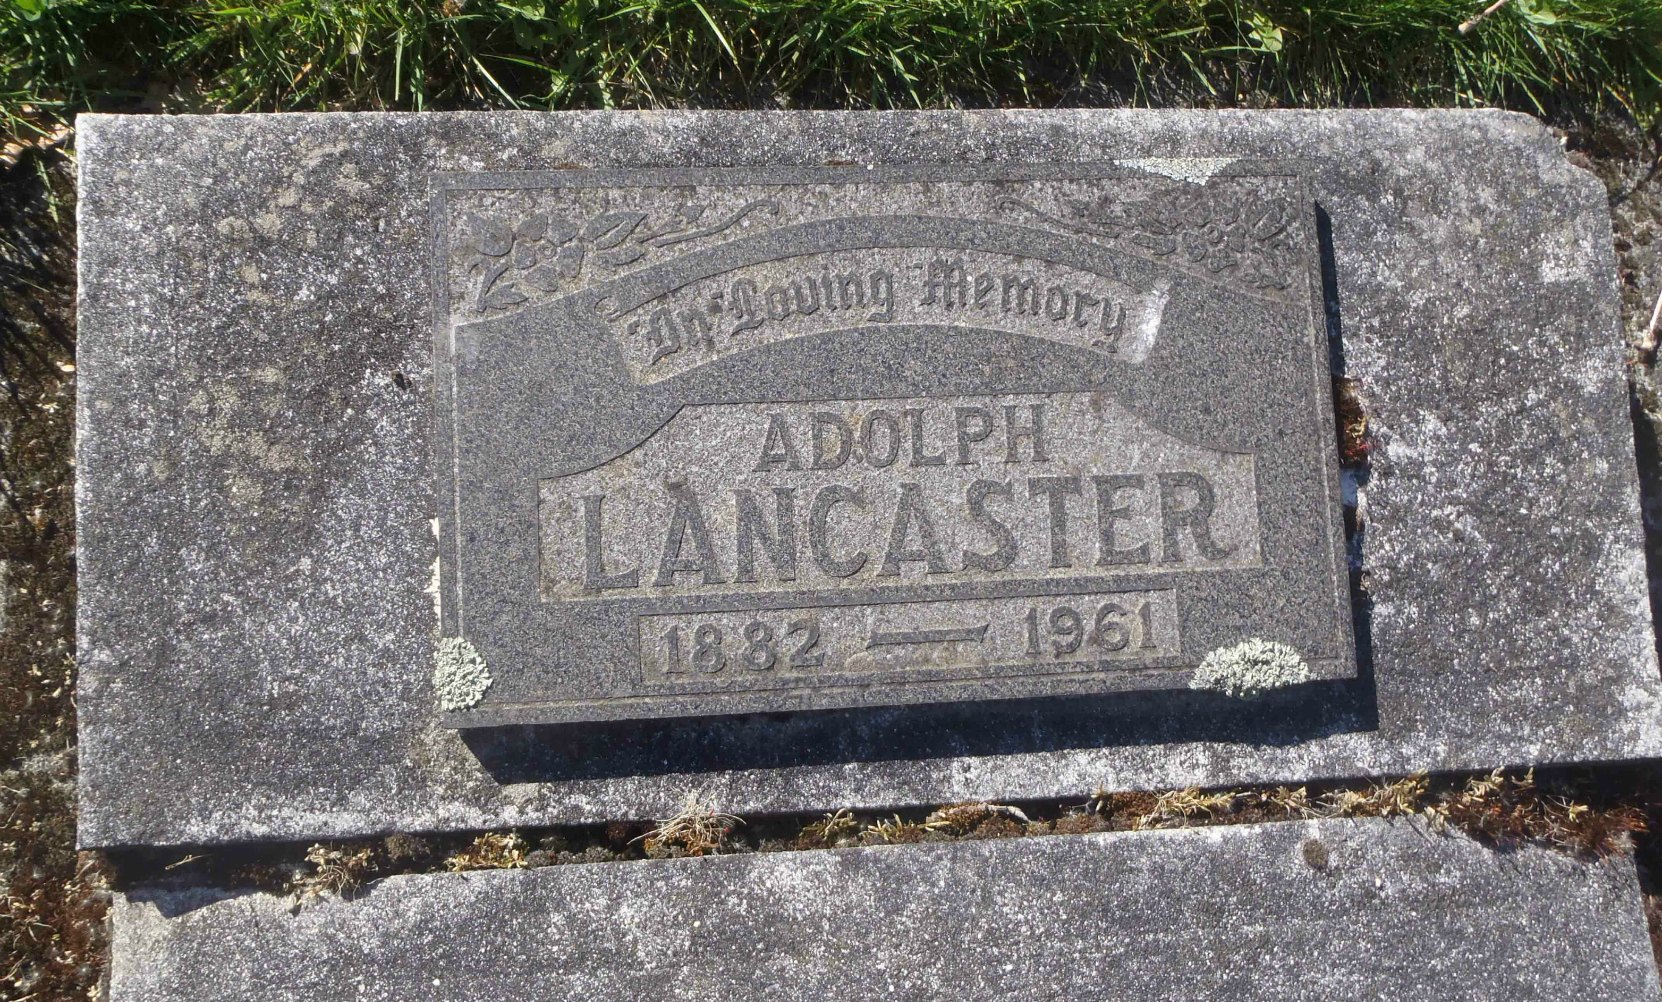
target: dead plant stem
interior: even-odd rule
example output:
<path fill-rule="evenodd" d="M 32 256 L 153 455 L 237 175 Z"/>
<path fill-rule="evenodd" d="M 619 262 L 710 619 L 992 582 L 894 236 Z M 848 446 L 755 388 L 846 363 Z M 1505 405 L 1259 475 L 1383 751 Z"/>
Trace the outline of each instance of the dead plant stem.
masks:
<path fill-rule="evenodd" d="M 1506 5 L 1511 0 L 1496 0 L 1491 5 L 1461 24 L 1458 29 L 1459 33 L 1463 35 L 1467 34 L 1483 21 Z"/>

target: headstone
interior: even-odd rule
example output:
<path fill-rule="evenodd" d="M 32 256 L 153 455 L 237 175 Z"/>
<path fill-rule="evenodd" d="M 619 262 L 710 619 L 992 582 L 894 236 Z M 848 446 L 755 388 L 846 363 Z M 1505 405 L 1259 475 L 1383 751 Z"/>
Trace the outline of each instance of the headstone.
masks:
<path fill-rule="evenodd" d="M 454 726 L 706 715 L 1185 688 L 1208 653 L 1271 637 L 1301 678 L 1353 678 L 1355 665 L 1313 202 L 1296 165 L 1234 162 L 1160 173 L 1129 164 L 510 171 L 447 173 L 434 181 L 440 281 L 435 356 L 442 628 L 480 664 L 472 681 L 447 692 Z"/>
<path fill-rule="evenodd" d="M 113 916 L 112 1002 L 248 1002 L 300 998 L 325 1002 L 546 998 L 608 1000 L 1029 998 L 1033 999 L 1264 1000 L 1403 999 L 1652 1002 L 1659 989 L 1632 861 L 1586 862 L 1538 848 L 1500 854 L 1460 836 L 1431 834 L 1418 822 L 1367 820 L 1000 840 L 388 878 L 355 900 L 334 899 L 297 909 L 278 896 L 161 891 L 118 899 Z"/>
<path fill-rule="evenodd" d="M 1076 795 L 1089 789 L 1221 784 L 1662 755 L 1659 698 L 1603 193 L 1532 119 L 1495 113 L 990 113 L 88 117 L 82 120 L 79 511 L 83 843 L 196 843 L 661 816 L 692 786 L 739 813 Z M 1356 379 L 1375 439 L 1369 468 L 1339 471 L 1329 377 Z"/>

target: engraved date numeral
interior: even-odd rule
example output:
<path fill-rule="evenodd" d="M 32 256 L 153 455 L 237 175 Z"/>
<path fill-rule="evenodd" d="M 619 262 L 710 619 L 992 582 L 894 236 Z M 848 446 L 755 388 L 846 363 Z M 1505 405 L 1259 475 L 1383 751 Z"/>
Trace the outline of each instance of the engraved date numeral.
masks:
<path fill-rule="evenodd" d="M 794 670 L 823 668 L 825 656 L 819 649 L 820 625 L 816 618 L 791 619 L 781 631 L 758 618 L 745 625 L 736 637 L 730 637 L 720 624 L 710 621 L 685 629 L 679 624 L 670 627 L 661 635 L 665 653 L 664 670 L 665 675 L 703 674 L 718 675 L 728 671 L 769 672 L 783 664 Z"/>
<path fill-rule="evenodd" d="M 790 659 L 790 667 L 798 669 L 823 667 L 825 658 L 824 653 L 814 653 L 820 642 L 820 629 L 818 619 L 792 619 L 788 635 L 800 633 L 803 637 Z"/>
<path fill-rule="evenodd" d="M 1043 656 L 1046 646 L 1053 658 L 1060 659 L 1079 653 L 1086 644 L 1108 653 L 1123 652 L 1135 643 L 1137 650 L 1154 650 L 1159 646 L 1154 636 L 1153 614 L 1149 601 L 1139 603 L 1134 612 L 1118 602 L 1110 601 L 1100 604 L 1089 618 L 1078 609 L 1066 605 L 1053 607 L 1045 615 L 1036 607 L 1029 607 L 1024 617 L 1026 632 L 1026 654 L 1030 657 Z"/>

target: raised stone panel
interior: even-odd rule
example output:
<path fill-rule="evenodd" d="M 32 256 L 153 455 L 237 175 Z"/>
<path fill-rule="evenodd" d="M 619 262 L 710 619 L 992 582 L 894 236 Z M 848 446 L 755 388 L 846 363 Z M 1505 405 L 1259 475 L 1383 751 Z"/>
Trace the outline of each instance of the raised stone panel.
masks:
<path fill-rule="evenodd" d="M 353 900 L 331 899 L 303 907 L 273 895 L 164 890 L 118 896 L 112 918 L 111 1002 L 258 1002 L 303 998 L 317 1002 L 470 1002 L 501 999 L 677 1000 L 850 998 L 929 1002 L 946 997 L 1005 999 L 1273 1000 L 1394 999 L 1656 1002 L 1658 986 L 1633 861 L 1585 862 L 1536 847 L 1501 853 L 1460 836 L 1433 834 L 1417 821 L 1332 821 L 755 855 L 388 878 Z"/>
<path fill-rule="evenodd" d="M 1091 789 L 1207 785 L 1646 757 L 1662 752 L 1656 673 L 1604 194 L 1532 119 L 1490 112 L 1176 113 L 1089 111 L 884 114 L 555 114 L 86 117 L 81 123 L 78 493 L 82 841 L 87 844 L 201 843 L 662 816 L 694 788 L 738 813 L 1081 795 Z M 1200 663 L 1244 643 L 1271 644 L 1296 684 L 1253 700 L 1189 688 Z M 1338 476 L 1328 375 L 1357 378 L 1377 440 L 1369 471 Z M 1361 533 L 1345 541 L 1341 497 L 1359 502 Z"/>
<path fill-rule="evenodd" d="M 460 173 L 440 176 L 434 210 L 444 273 L 435 352 L 443 632 L 469 642 L 489 668 L 490 686 L 455 700 L 455 727 L 954 702 L 1184 688 L 1209 652 L 1269 638 L 1303 661 L 1309 680 L 1356 675 L 1313 202 L 1296 166 L 1241 162 L 1178 178 L 1123 164 Z"/>

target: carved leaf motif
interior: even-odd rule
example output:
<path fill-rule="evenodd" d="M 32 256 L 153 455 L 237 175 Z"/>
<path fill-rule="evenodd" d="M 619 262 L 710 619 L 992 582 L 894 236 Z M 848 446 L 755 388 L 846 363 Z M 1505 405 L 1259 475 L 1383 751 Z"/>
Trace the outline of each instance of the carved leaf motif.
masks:
<path fill-rule="evenodd" d="M 1093 203 L 1082 199 L 1068 199 L 1063 204 L 1072 218 L 1094 233 L 1112 238 L 1121 236 L 1126 223 L 1123 209 L 1104 197 Z"/>
<path fill-rule="evenodd" d="M 1249 195 L 1244 201 L 1214 193 L 1182 193 L 1158 201 L 1137 215 L 1135 242 L 1160 255 L 1179 254 L 1185 260 L 1215 274 L 1228 273 L 1253 288 L 1286 288 L 1291 261 L 1281 236 L 1289 225 L 1285 205 L 1264 202 Z"/>
<path fill-rule="evenodd" d="M 516 228 L 515 233 L 516 238 L 527 241 L 534 241 L 541 240 L 548 228 L 548 217 L 541 214 L 534 214 L 521 221 Z"/>
<path fill-rule="evenodd" d="M 583 232 L 584 237 L 590 241 L 595 249 L 602 250 L 615 247 L 627 239 L 645 218 L 645 214 L 637 211 L 619 211 L 602 215 L 589 222 Z"/>
<path fill-rule="evenodd" d="M 494 309 L 503 309 L 526 301 L 528 297 L 512 285 L 503 285 L 496 288 L 486 296 L 484 303 L 486 307 Z"/>
<path fill-rule="evenodd" d="M 1167 206 L 1157 205 L 1138 215 L 1137 224 L 1149 235 L 1159 237 L 1168 237 L 1174 235 L 1181 228 L 1180 213 Z"/>
<path fill-rule="evenodd" d="M 1249 233 L 1255 241 L 1265 241 L 1281 233 L 1287 226 L 1284 208 L 1278 204 L 1261 205 L 1249 220 Z"/>
<path fill-rule="evenodd" d="M 558 290 L 562 282 L 561 276 L 554 265 L 545 263 L 529 270 L 524 277 L 525 282 L 533 288 L 543 292 L 552 292 Z"/>
<path fill-rule="evenodd" d="M 645 212 L 630 210 L 607 211 L 586 221 L 544 212 L 526 215 L 510 226 L 493 222 L 470 213 L 465 227 L 469 244 L 485 256 L 467 263 L 465 271 L 480 275 L 473 298 L 473 309 L 480 311 L 505 309 L 528 301 L 533 294 L 556 292 L 581 275 L 588 256 L 614 269 L 641 259 L 653 250 L 715 235 L 732 227 L 753 212 L 778 213 L 778 204 L 770 200 L 755 200 L 704 228 L 692 228 L 705 217 L 708 206 L 684 203 L 676 207 L 666 229 L 654 228 Z M 503 281 L 512 269 L 517 273 L 511 281 Z"/>
<path fill-rule="evenodd" d="M 581 268 L 584 255 L 583 244 L 574 242 L 562 247 L 556 257 L 555 266 L 557 272 L 563 279 L 570 279 L 575 277 Z"/>
<path fill-rule="evenodd" d="M 642 257 L 646 252 L 644 248 L 637 246 L 624 246 L 598 252 L 596 256 L 610 266 L 617 267 L 630 263 Z"/>
<path fill-rule="evenodd" d="M 1177 237 L 1155 233 L 1139 234 L 1133 238 L 1135 243 L 1146 248 L 1157 255 L 1164 256 L 1174 253 L 1178 247 Z"/>
<path fill-rule="evenodd" d="M 569 220 L 561 217 L 551 217 L 548 230 L 545 235 L 547 243 L 552 246 L 561 246 L 573 239 L 578 234 L 578 227 Z"/>
<path fill-rule="evenodd" d="M 999 210 L 1036 218 L 1072 232 L 1113 240 L 1126 240 L 1162 258 L 1175 255 L 1186 263 L 1257 289 L 1286 289 L 1298 261 L 1287 234 L 1295 219 L 1287 203 L 1272 196 L 1267 199 L 1260 187 L 1241 190 L 1166 191 L 1142 198 L 1106 197 L 1093 203 L 1079 198 L 1062 200 L 1055 215 L 1018 198 L 1004 197 L 997 204 Z"/>
<path fill-rule="evenodd" d="M 486 256 L 499 257 L 506 255 L 512 248 L 514 235 L 504 227 L 475 214 L 469 214 L 469 226 L 473 246 Z"/>

